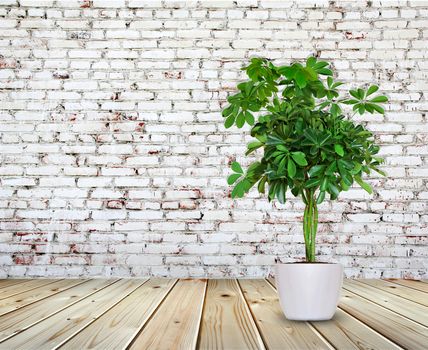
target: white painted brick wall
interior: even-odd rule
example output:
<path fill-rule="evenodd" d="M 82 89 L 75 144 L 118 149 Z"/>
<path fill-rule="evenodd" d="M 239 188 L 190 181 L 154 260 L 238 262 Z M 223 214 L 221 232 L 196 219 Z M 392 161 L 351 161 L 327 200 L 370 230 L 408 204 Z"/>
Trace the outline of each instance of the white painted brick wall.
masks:
<path fill-rule="evenodd" d="M 304 255 L 301 221 L 303 210 L 302 202 L 291 200 L 286 205 L 270 204 L 254 192 L 243 200 L 231 201 L 225 180 L 231 160 L 247 161 L 242 155 L 249 137 L 240 130 L 224 130 L 220 111 L 227 96 L 244 77 L 240 69 L 252 55 L 266 56 L 282 64 L 314 54 L 333 62 L 337 77 L 352 86 L 374 82 L 392 99 L 385 116 L 365 116 L 359 120 L 368 123 L 382 145 L 389 177 L 370 179 L 376 190 L 373 197 L 356 188 L 342 194 L 339 201 L 321 205 L 318 250 L 320 259 L 342 261 L 348 276 L 428 278 L 428 118 L 427 86 L 428 4 L 423 1 L 310 1 L 240 0 L 236 1 L 46 0 L 0 0 L 0 276 L 210 276 L 267 276 L 274 261 L 291 261 Z"/>

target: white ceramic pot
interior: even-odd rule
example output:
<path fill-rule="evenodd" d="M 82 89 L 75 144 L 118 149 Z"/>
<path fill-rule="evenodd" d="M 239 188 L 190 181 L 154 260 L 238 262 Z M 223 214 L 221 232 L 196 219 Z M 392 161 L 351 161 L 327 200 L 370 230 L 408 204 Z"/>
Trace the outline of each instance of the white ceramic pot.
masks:
<path fill-rule="evenodd" d="M 280 264 L 276 265 L 276 272 L 275 279 L 280 302 L 283 311 L 286 317 L 291 320 L 313 321 L 328 320 L 332 318 L 336 310 L 340 295 L 343 278 L 343 268 L 341 264 L 319 263 L 292 263 L 288 264 Z"/>

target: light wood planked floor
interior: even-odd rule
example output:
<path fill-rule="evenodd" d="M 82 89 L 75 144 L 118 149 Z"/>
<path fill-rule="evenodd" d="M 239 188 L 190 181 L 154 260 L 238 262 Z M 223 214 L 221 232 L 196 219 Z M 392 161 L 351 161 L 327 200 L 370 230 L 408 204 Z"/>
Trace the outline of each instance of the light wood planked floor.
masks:
<path fill-rule="evenodd" d="M 292 322 L 284 317 L 280 308 L 273 280 L 226 279 L 220 280 L 188 279 L 151 279 L 26 280 L 0 280 L 0 349 L 213 349 L 413 349 L 428 349 L 428 281 L 390 280 L 345 280 L 339 307 L 332 321 L 318 322 Z"/>

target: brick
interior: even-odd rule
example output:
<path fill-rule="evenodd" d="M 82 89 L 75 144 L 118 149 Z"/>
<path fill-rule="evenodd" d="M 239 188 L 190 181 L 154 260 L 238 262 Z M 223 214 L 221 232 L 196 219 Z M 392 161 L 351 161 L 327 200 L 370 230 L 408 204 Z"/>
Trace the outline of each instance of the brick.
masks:
<path fill-rule="evenodd" d="M 399 277 L 426 278 L 426 224 L 428 132 L 426 117 L 427 66 L 424 39 L 428 34 L 427 4 L 420 1 L 374 2 L 370 5 L 347 2 L 257 0 L 181 2 L 134 0 L 55 1 L 3 0 L 0 4 L 0 91 L 0 153 L 1 197 L 0 250 L 7 250 L 0 275 L 17 277 L 40 276 L 66 277 L 101 276 L 233 277 L 237 276 L 264 277 L 276 261 L 294 261 L 304 254 L 301 222 L 304 205 L 290 195 L 287 204 L 270 203 L 253 192 L 243 200 L 231 201 L 225 179 L 229 162 L 242 154 L 251 137 L 234 129 L 225 133 L 220 112 L 228 96 L 245 77 L 240 68 L 253 56 L 267 56 L 280 65 L 316 52 L 322 58 L 333 62 L 337 78 L 354 86 L 377 83 L 390 99 L 385 115 L 353 116 L 354 120 L 367 125 L 381 145 L 380 155 L 386 159 L 387 179 L 375 174 L 368 180 L 376 191 L 372 196 L 356 186 L 341 194 L 337 202 L 320 205 L 319 250 L 321 260 L 338 260 L 345 264 L 345 275 L 353 277 Z M 12 257 L 12 253 L 30 265 L 21 267 Z M 50 244 L 36 244 L 45 238 Z"/>

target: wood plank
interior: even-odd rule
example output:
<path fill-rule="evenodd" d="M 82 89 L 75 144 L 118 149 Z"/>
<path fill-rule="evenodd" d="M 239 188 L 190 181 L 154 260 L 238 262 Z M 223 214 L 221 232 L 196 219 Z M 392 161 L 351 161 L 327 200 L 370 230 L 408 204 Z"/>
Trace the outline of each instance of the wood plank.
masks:
<path fill-rule="evenodd" d="M 403 316 L 420 323 L 425 326 L 428 326 L 428 308 L 421 305 L 383 291 L 371 286 L 352 280 L 345 280 L 343 288 L 370 300 L 374 303 L 376 303 L 385 308 L 395 312 Z"/>
<path fill-rule="evenodd" d="M 121 301 L 107 312 L 64 344 L 59 347 L 62 349 L 98 349 L 102 350 L 113 349 L 124 349 L 146 323 L 150 317 L 177 281 L 170 279 L 152 279 L 139 287 L 126 298 Z"/>
<path fill-rule="evenodd" d="M 111 284 L 117 281 L 113 280 L 91 280 L 45 299 L 39 301 L 8 314 L 0 316 L 0 342 L 48 317 L 72 305 L 80 300 L 93 294 Z"/>
<path fill-rule="evenodd" d="M 336 349 L 378 349 L 399 350 L 401 348 L 386 338 L 364 324 L 349 314 L 339 308 L 331 321 L 311 322 L 315 329 L 321 333 Z"/>
<path fill-rule="evenodd" d="M 184 349 L 186 350 L 195 349 L 205 294 L 206 286 L 207 283 L 205 279 L 186 279 L 184 280 L 179 280 L 148 323 L 137 336 L 129 348 L 134 349 Z"/>
<path fill-rule="evenodd" d="M 16 285 L 23 282 L 28 281 L 27 279 L 1 279 L 0 282 L 0 289 L 6 287 L 13 285 Z"/>
<path fill-rule="evenodd" d="M 357 281 L 382 290 L 401 297 L 414 302 L 428 307 L 428 294 L 417 290 L 400 285 L 383 280 L 375 279 L 362 279 Z"/>
<path fill-rule="evenodd" d="M 276 290 L 265 280 L 246 280 L 239 280 L 239 285 L 241 286 L 244 296 L 247 301 L 256 323 L 260 331 L 267 348 L 272 349 L 330 349 L 330 346 L 313 329 L 308 323 L 292 321 L 286 319 L 280 306 L 278 296 Z"/>
<path fill-rule="evenodd" d="M 265 347 L 251 314 L 247 304 L 236 280 L 232 279 L 208 280 L 207 292 L 199 337 L 199 348 L 204 349 L 264 349 Z"/>
<path fill-rule="evenodd" d="M 58 280 L 56 279 L 35 279 L 33 280 L 27 280 L 24 282 L 17 284 L 10 285 L 1 289 L 0 290 L 0 299 L 4 299 L 24 292 L 43 286 L 47 285 L 56 281 Z"/>
<path fill-rule="evenodd" d="M 428 293 L 428 285 L 420 281 L 414 280 L 394 279 L 385 279 L 389 282 L 405 286 L 409 288 L 417 289 L 417 290 Z"/>
<path fill-rule="evenodd" d="M 87 298 L 86 298 L 40 322 L 1 343 L 1 347 L 12 349 L 22 348 L 27 349 L 52 349 L 74 335 L 103 314 L 118 302 L 124 298 L 147 280 L 138 280 L 121 280 L 116 283 L 110 285 Z"/>
<path fill-rule="evenodd" d="M 337 349 L 401 349 L 398 346 L 349 314 L 338 308 L 332 320 L 319 322 L 310 322 L 313 327 L 332 345 Z M 272 278 L 270 282 L 275 284 L 275 280 Z"/>
<path fill-rule="evenodd" d="M 420 324 L 406 318 L 377 304 L 371 302 L 347 290 L 343 290 L 339 307 L 349 313 L 356 318 L 376 331 L 400 346 L 407 349 L 418 350 L 425 350 L 428 343 L 428 329 Z"/>
<path fill-rule="evenodd" d="M 81 284 L 87 280 L 70 279 L 72 280 L 58 280 L 52 283 L 19 294 L 5 299 L 0 300 L 0 316 L 28 305 L 45 298 L 63 291 L 72 287 Z"/>

